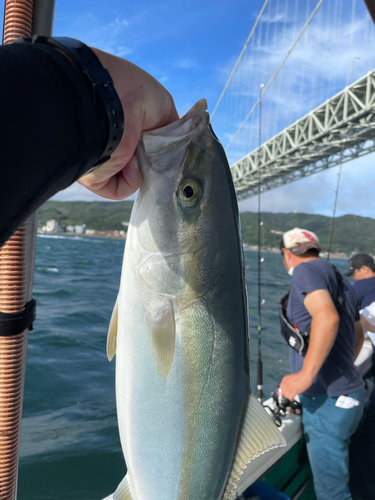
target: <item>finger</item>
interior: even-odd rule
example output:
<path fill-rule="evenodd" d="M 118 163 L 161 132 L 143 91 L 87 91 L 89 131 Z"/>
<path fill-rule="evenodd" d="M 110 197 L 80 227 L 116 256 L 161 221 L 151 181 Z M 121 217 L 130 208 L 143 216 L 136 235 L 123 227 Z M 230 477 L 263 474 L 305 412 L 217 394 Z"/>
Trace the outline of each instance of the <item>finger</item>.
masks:
<path fill-rule="evenodd" d="M 108 199 L 119 200 L 123 199 L 131 195 L 140 187 L 142 179 L 138 166 L 137 158 L 133 156 L 126 166 L 121 169 L 115 174 L 103 181 L 95 182 L 88 176 L 81 178 L 78 182 L 95 193 Z"/>
<path fill-rule="evenodd" d="M 129 196 L 135 192 L 140 186 L 142 182 L 142 177 L 140 171 L 138 167 L 138 161 L 135 155 L 133 156 L 125 168 L 120 172 L 117 189 L 117 199 L 122 199 Z"/>

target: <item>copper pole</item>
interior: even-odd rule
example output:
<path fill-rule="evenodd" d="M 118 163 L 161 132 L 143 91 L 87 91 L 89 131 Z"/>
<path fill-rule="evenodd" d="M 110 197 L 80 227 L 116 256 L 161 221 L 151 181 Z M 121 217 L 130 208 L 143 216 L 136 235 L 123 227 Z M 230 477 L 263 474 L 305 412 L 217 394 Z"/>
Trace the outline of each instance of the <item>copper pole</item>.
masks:
<path fill-rule="evenodd" d="M 18 467 L 19 442 L 21 421 L 24 367 L 28 330 L 18 334 L 5 336 L 0 333 L 0 496 L 1 500 L 14 500 L 16 493 L 16 483 Z M 26 223 L 24 223 L 0 249 L 0 311 L 4 313 L 15 313 L 24 311 L 26 300 Z M 28 37 L 32 36 L 33 3 L 28 0 L 6 0 L 5 7 L 3 40 L 4 44 L 12 43 L 16 38 L 23 36 Z"/>
<path fill-rule="evenodd" d="M 3 40 L 4 44 L 12 43 L 15 39 L 23 36 L 30 37 L 32 33 L 33 5 L 30 0 L 6 0 L 5 5 L 4 27 Z"/>

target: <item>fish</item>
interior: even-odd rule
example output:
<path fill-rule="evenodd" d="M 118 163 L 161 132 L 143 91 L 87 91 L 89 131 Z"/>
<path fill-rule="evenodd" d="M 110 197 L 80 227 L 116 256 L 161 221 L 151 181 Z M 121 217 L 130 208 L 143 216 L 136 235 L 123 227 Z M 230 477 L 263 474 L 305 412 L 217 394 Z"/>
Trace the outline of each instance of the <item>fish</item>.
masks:
<path fill-rule="evenodd" d="M 178 121 L 159 129 L 142 134 L 136 152 L 142 183 L 132 210 L 126 241 L 119 293 L 110 323 L 107 342 L 107 354 L 110 361 L 116 353 L 116 399 L 120 439 L 128 472 L 112 496 L 116 500 L 229 500 L 246 463 L 268 450 L 285 445 L 285 440 L 266 411 L 251 392 L 249 369 L 249 325 L 245 270 L 240 231 L 238 206 L 230 169 L 225 153 L 210 124 L 207 102 L 203 99 Z"/>

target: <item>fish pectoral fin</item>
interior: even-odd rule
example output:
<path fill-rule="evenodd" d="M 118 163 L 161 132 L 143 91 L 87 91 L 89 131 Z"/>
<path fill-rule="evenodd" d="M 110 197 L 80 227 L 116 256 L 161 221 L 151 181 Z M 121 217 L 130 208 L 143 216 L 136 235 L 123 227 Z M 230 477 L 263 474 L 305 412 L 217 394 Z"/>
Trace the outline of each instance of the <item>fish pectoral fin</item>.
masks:
<path fill-rule="evenodd" d="M 108 334 L 107 339 L 107 356 L 109 361 L 111 361 L 115 355 L 116 351 L 117 338 L 118 318 L 118 296 L 115 304 L 112 314 L 109 326 Z"/>
<path fill-rule="evenodd" d="M 172 302 L 168 300 L 163 306 L 159 308 L 156 314 L 149 318 L 151 325 L 151 343 L 157 370 L 162 379 L 166 379 L 170 370 L 174 355 L 175 345 L 175 332 L 176 334 L 175 317 Z"/>
<path fill-rule="evenodd" d="M 126 475 L 117 488 L 113 495 L 113 499 L 116 500 L 132 500 L 132 498 L 130 486 L 128 478 L 128 475 Z"/>
<path fill-rule="evenodd" d="M 260 455 L 272 449 L 280 447 L 286 446 L 286 442 L 284 437 L 262 405 L 253 394 L 250 394 L 248 406 L 243 425 L 242 433 L 238 443 L 233 465 L 229 475 L 225 493 L 223 499 L 229 499 L 234 491 L 238 480 L 244 469 L 249 462 Z"/>

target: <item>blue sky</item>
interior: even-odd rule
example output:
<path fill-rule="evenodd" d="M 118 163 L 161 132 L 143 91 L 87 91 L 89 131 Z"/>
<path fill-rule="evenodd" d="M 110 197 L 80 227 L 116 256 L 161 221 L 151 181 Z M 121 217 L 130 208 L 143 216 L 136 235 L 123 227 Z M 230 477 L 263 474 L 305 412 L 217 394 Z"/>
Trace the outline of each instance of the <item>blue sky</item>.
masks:
<path fill-rule="evenodd" d="M 237 57 L 263 1 L 194 0 L 184 1 L 179 0 L 130 2 L 115 0 L 108 2 L 101 0 L 79 1 L 57 0 L 56 7 L 54 34 L 76 37 L 88 44 L 127 58 L 155 76 L 172 93 L 180 114 L 184 114 L 198 100 L 204 95 L 212 106 L 223 86 L 222 70 L 224 62 Z"/>
<path fill-rule="evenodd" d="M 54 32 L 55 36 L 69 36 L 77 38 L 88 44 L 129 59 L 156 77 L 173 94 L 179 114 L 183 114 L 200 98 L 205 97 L 212 111 L 265 0 L 192 0 L 188 2 L 179 0 L 130 2 L 94 0 L 56 0 Z M 374 42 L 374 28 L 365 8 L 363 0 L 324 0 L 323 4 L 264 99 L 263 138 L 267 139 L 368 71 L 375 67 Z M 318 0 L 270 0 L 267 8 L 229 90 L 212 122 L 215 130 L 225 147 L 258 96 L 260 83 L 267 83 L 287 52 Z M 337 178 L 337 168 L 263 194 L 262 207 L 265 211 L 300 211 L 331 215 Z M 375 154 L 343 165 L 337 214 L 350 213 L 372 217 L 375 188 L 371 183 Z M 258 115 L 256 112 L 227 153 L 231 163 L 256 147 Z M 99 199 L 79 185 L 75 185 L 54 197 L 61 200 L 74 199 Z M 240 203 L 240 210 L 257 210 L 257 200 L 253 198 Z"/>

